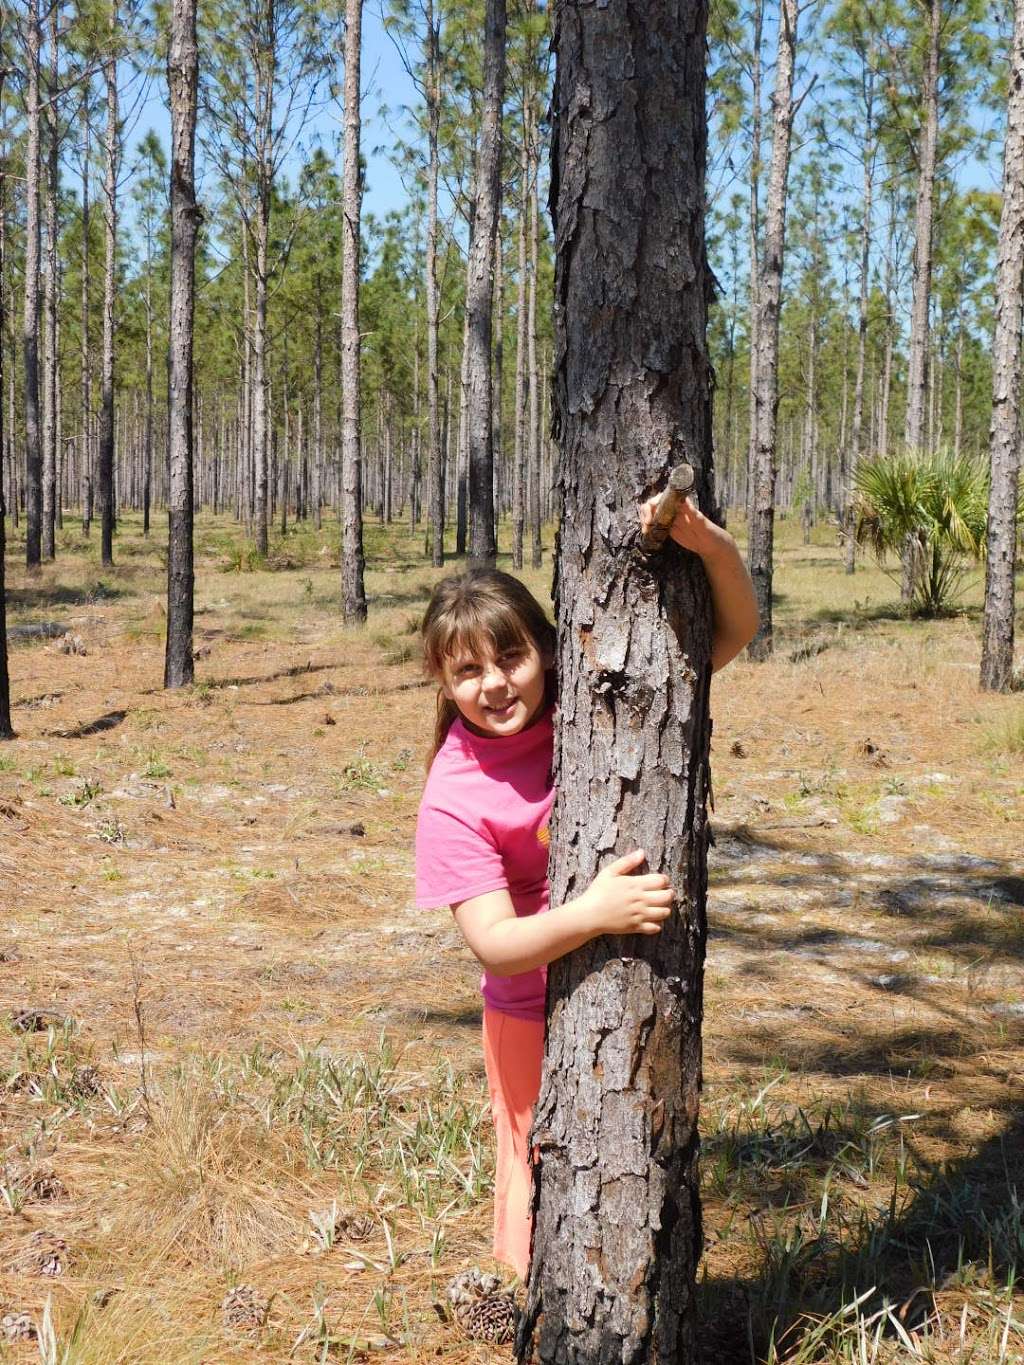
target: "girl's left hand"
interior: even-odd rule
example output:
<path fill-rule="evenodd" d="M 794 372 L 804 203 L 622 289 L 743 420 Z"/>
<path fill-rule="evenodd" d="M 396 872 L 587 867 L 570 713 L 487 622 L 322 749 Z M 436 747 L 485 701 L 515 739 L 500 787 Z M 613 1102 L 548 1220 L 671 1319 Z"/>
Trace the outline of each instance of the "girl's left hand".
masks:
<path fill-rule="evenodd" d="M 687 497 L 681 501 L 669 532 L 670 537 L 679 545 L 705 559 L 713 556 L 726 545 L 732 543 L 732 537 L 700 512 L 691 499 Z M 641 531 L 645 533 L 650 525 L 658 502 L 658 496 L 654 496 L 638 505 Z"/>

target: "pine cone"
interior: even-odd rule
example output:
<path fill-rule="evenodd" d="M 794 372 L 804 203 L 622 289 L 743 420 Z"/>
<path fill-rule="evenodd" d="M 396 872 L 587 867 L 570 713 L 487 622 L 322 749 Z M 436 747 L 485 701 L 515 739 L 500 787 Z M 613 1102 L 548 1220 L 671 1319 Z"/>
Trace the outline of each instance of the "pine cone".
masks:
<path fill-rule="evenodd" d="M 25 1191 L 29 1198 L 42 1202 L 61 1199 L 67 1196 L 67 1189 L 64 1183 L 54 1171 L 46 1169 L 41 1169 L 29 1174 L 23 1183 Z"/>
<path fill-rule="evenodd" d="M 36 1340 L 38 1333 L 34 1321 L 27 1312 L 13 1312 L 5 1315 L 0 1320 L 0 1336 L 5 1342 L 10 1343 Z"/>
<path fill-rule="evenodd" d="M 64 1275 L 70 1266 L 72 1258 L 70 1248 L 64 1239 L 51 1232 L 41 1230 L 34 1233 L 16 1259 L 14 1267 L 16 1273 L 35 1274 L 48 1277 L 58 1277 Z"/>
<path fill-rule="evenodd" d="M 335 1224 L 336 1234 L 341 1233 L 353 1241 L 359 1241 L 366 1240 L 374 1231 L 375 1221 L 371 1215 L 352 1210 L 340 1212 Z"/>
<path fill-rule="evenodd" d="M 512 1297 L 506 1293 L 499 1293 L 464 1307 L 463 1314 L 458 1316 L 459 1324 L 468 1339 L 487 1342 L 493 1344 L 504 1344 L 513 1340 L 517 1326 L 518 1310 Z"/>
<path fill-rule="evenodd" d="M 269 1309 L 269 1301 L 262 1299 L 252 1286 L 242 1284 L 229 1291 L 221 1304 L 222 1316 L 225 1326 L 241 1330 L 257 1330 L 263 1327 L 267 1320 Z"/>
<path fill-rule="evenodd" d="M 475 1267 L 456 1276 L 448 1286 L 447 1295 L 452 1306 L 457 1324 L 468 1339 L 485 1341 L 494 1344 L 502 1344 L 512 1340 L 516 1329 L 518 1311 L 511 1295 L 501 1291 L 500 1282 L 496 1276 L 483 1273 Z"/>
<path fill-rule="evenodd" d="M 75 1098 L 87 1098 L 97 1095 L 100 1090 L 100 1081 L 98 1069 L 90 1065 L 83 1065 L 74 1067 L 68 1088 L 69 1093 Z"/>

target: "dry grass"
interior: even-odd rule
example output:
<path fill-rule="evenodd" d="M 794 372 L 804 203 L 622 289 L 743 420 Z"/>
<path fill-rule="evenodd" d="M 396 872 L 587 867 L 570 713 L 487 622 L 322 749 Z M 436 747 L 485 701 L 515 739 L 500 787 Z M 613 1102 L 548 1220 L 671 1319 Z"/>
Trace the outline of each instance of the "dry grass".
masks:
<path fill-rule="evenodd" d="M 369 528 L 370 630 L 339 625 L 334 535 L 300 530 L 272 548 L 271 571 L 250 560 L 228 521 L 200 527 L 196 687 L 176 694 L 161 691 L 163 607 L 159 555 L 128 518 L 111 572 L 69 527 L 58 562 L 28 580 L 11 545 L 12 623 L 55 621 L 83 637 L 86 656 L 61 655 L 39 638 L 11 649 L 17 740 L 0 748 L 0 1012 L 46 1008 L 67 1019 L 37 1033 L 1 1032 L 0 1312 L 28 1311 L 41 1340 L 0 1346 L 0 1359 L 87 1363 L 314 1359 L 481 1362 L 501 1353 L 460 1341 L 431 1306 L 455 1271 L 488 1260 L 490 1147 L 478 1037 L 477 971 L 446 914 L 411 909 L 411 841 L 433 701 L 418 672 L 414 626 L 436 573 L 422 566 L 420 536 Z M 971 583 L 961 617 L 907 623 L 893 610 L 893 585 L 872 565 L 848 580 L 826 530 L 807 548 L 782 524 L 777 658 L 759 669 L 740 660 L 714 681 L 716 832 L 711 869 L 704 1123 L 706 1357 L 711 1362 L 1022 1361 L 1024 1308 L 1014 1280 L 1024 1256 L 1024 1014 L 1022 699 L 976 692 L 978 582 Z M 266 1325 L 252 1330 L 226 1322 L 220 1306 L 236 1284 L 270 1302 Z M 25 1272 L 37 1233 L 66 1242 L 69 1266 L 59 1278 Z M 525 578 L 543 595 L 549 567 Z"/>

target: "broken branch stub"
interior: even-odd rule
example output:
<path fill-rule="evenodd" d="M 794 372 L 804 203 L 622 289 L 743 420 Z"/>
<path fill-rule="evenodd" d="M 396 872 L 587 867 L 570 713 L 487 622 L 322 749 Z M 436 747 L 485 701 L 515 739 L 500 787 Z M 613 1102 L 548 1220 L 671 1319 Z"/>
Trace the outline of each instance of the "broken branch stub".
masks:
<path fill-rule="evenodd" d="M 689 463 L 679 463 L 671 470 L 667 486 L 660 497 L 651 523 L 641 540 L 642 548 L 649 553 L 659 551 L 665 543 L 681 502 L 695 488 L 695 472 Z"/>

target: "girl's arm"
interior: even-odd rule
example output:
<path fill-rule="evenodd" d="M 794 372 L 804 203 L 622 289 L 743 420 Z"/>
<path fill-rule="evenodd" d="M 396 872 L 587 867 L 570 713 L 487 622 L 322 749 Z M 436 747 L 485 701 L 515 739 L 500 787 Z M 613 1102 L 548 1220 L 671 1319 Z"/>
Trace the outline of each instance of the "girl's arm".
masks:
<path fill-rule="evenodd" d="M 711 588 L 714 618 L 711 657 L 712 671 L 718 671 L 734 658 L 753 638 L 758 628 L 759 616 L 752 581 L 733 537 L 702 514 L 690 499 L 686 497 L 681 503 L 669 533 L 676 543 L 700 556 Z M 658 501 L 655 496 L 640 506 L 641 529 L 646 530 Z"/>
<path fill-rule="evenodd" d="M 628 934 L 656 934 L 670 913 L 673 895 L 667 878 L 661 874 L 631 875 L 644 860 L 644 850 L 636 850 L 611 862 L 578 898 L 543 913 L 517 917 L 508 890 L 495 890 L 451 906 L 466 942 L 483 966 L 496 975 L 513 976 L 547 964 L 603 933 Z"/>

